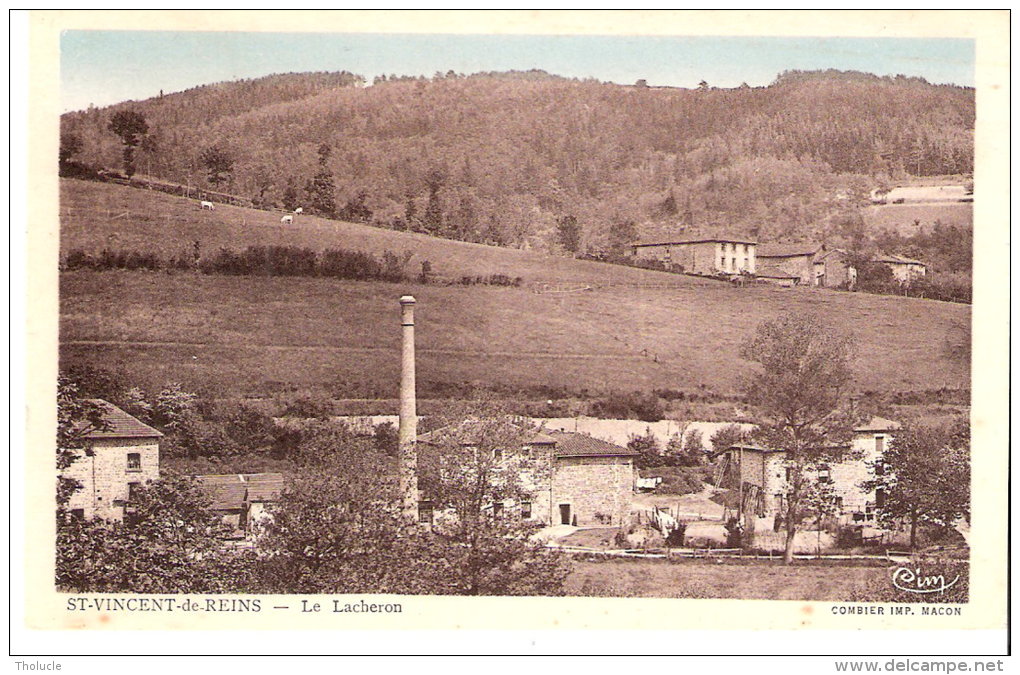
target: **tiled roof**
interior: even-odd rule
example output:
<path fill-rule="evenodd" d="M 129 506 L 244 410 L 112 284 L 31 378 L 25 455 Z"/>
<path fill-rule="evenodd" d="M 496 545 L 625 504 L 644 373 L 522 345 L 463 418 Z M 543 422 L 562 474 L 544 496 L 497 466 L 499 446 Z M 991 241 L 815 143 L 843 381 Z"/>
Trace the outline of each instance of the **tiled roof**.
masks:
<path fill-rule="evenodd" d="M 284 476 L 279 473 L 200 475 L 195 476 L 200 488 L 211 500 L 210 508 L 214 510 L 230 510 L 241 509 L 245 502 L 262 502 L 278 500 L 284 486 Z"/>
<path fill-rule="evenodd" d="M 762 244 L 756 249 L 756 258 L 782 257 L 811 256 L 817 254 L 825 245 L 813 243 L 802 243 L 789 244 L 775 243 Z"/>
<path fill-rule="evenodd" d="M 103 411 L 103 420 L 108 427 L 102 430 L 94 430 L 85 434 L 86 438 L 94 439 L 109 438 L 159 438 L 163 436 L 161 432 L 143 423 L 114 405 L 102 399 L 90 399 L 89 402 L 93 403 Z"/>
<path fill-rule="evenodd" d="M 614 456 L 632 456 L 640 454 L 633 450 L 580 433 L 559 431 L 554 431 L 549 434 L 556 442 L 555 453 L 557 457 Z"/>
<path fill-rule="evenodd" d="M 855 428 L 854 431 L 858 432 L 881 431 L 890 431 L 900 429 L 902 425 L 895 421 L 879 417 L 872 417 L 868 422 Z"/>

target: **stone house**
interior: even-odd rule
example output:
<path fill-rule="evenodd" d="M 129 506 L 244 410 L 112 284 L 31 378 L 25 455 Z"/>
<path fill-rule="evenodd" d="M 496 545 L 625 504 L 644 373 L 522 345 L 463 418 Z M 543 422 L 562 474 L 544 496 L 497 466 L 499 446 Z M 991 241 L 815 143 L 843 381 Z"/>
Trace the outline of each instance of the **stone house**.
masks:
<path fill-rule="evenodd" d="M 159 444 L 163 434 L 108 402 L 98 399 L 89 401 L 101 409 L 104 429 L 87 431 L 83 437 L 88 447 L 77 451 L 75 461 L 64 471 L 64 475 L 81 483 L 81 488 L 71 495 L 67 508 L 72 516 L 87 519 L 99 518 L 119 522 L 130 509 L 135 490 L 149 481 L 159 479 Z"/>
<path fill-rule="evenodd" d="M 810 285 L 814 284 L 815 261 L 820 255 L 825 253 L 826 249 L 824 245 L 807 243 L 787 244 L 777 244 L 773 243 L 760 245 L 758 252 L 758 258 L 759 270 L 762 275 L 789 275 L 797 278 L 800 285 Z"/>
<path fill-rule="evenodd" d="M 908 285 L 916 279 L 926 276 L 927 269 L 926 265 L 922 262 L 898 255 L 879 255 L 873 258 L 873 262 L 883 264 L 889 267 L 893 274 L 894 279 L 900 283 Z"/>
<path fill-rule="evenodd" d="M 252 534 L 254 525 L 268 517 L 267 506 L 279 500 L 285 484 L 284 476 L 280 473 L 260 473 L 252 474 L 200 475 L 195 476 L 199 488 L 211 501 L 209 509 L 220 514 L 224 522 L 232 528 L 233 537 L 242 538 Z"/>
<path fill-rule="evenodd" d="M 708 238 L 698 238 L 692 237 L 652 243 L 636 243 L 631 246 L 631 255 L 638 260 L 654 260 L 671 269 L 675 268 L 687 273 L 702 275 L 756 273 L 756 242 L 744 239 L 728 237 Z"/>
<path fill-rule="evenodd" d="M 796 244 L 764 244 L 759 247 L 758 256 L 758 274 L 762 277 L 793 277 L 798 285 L 808 285 L 820 287 L 844 288 L 856 281 L 856 272 L 850 264 L 847 253 L 840 249 L 828 249 L 825 244 L 800 243 Z"/>
<path fill-rule="evenodd" d="M 535 470 L 522 470 L 521 483 L 530 495 L 530 501 L 488 505 L 494 512 L 515 511 L 520 517 L 547 525 L 569 524 L 581 527 L 620 526 L 629 514 L 637 477 L 634 462 L 637 452 L 581 433 L 561 431 L 542 432 L 528 431 L 521 433 L 519 449 L 494 449 L 508 464 L 513 456 L 527 456 Z M 417 444 L 439 447 L 439 431 L 421 435 Z M 461 444 L 471 448 L 480 443 L 467 440 Z M 430 507 L 426 507 L 426 521 L 431 519 Z"/>
<path fill-rule="evenodd" d="M 830 482 L 838 511 L 836 518 L 840 525 L 874 525 L 877 513 L 883 504 L 884 495 L 880 492 L 862 489 L 862 483 L 871 478 L 871 465 L 883 452 L 899 427 L 897 422 L 875 416 L 866 423 L 854 429 L 850 446 L 835 448 L 842 459 L 815 466 L 809 471 L 812 477 L 826 477 Z M 734 486 L 738 494 L 739 512 L 759 519 L 764 518 L 773 519 L 784 511 L 790 469 L 785 464 L 786 451 L 749 444 L 737 444 L 723 452 L 725 465 L 722 470 L 724 484 Z"/>

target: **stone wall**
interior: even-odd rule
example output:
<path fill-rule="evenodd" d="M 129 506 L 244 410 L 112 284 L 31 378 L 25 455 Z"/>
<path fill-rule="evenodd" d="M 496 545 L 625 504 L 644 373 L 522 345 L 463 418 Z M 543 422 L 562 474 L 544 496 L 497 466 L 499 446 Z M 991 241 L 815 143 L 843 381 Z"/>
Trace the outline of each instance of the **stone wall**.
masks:
<path fill-rule="evenodd" d="M 632 458 L 628 457 L 570 457 L 556 459 L 552 480 L 551 507 L 551 524 L 561 523 L 560 505 L 569 504 L 572 523 L 576 518 L 576 525 L 580 527 L 619 526 L 629 513 L 632 501 L 635 475 Z M 602 518 L 595 518 L 598 513 Z"/>
<path fill-rule="evenodd" d="M 123 506 L 129 495 L 129 483 L 144 485 L 146 481 L 159 479 L 159 444 L 154 438 L 139 439 L 99 439 L 94 442 L 94 454 L 90 457 L 79 451 L 78 458 L 64 474 L 81 482 L 83 487 L 72 495 L 67 508 L 71 510 L 81 509 L 83 516 L 87 519 L 98 517 L 113 520 L 122 520 L 124 511 Z M 139 454 L 139 468 L 128 467 L 128 456 L 133 453 Z"/>

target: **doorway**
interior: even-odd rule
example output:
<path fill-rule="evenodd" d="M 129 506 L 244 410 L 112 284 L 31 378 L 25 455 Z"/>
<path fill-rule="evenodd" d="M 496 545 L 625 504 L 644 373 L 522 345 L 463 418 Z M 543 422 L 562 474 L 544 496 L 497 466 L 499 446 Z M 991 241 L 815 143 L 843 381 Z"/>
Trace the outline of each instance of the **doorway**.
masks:
<path fill-rule="evenodd" d="M 571 504 L 560 504 L 559 507 L 560 514 L 561 524 L 567 525 L 571 524 Z"/>

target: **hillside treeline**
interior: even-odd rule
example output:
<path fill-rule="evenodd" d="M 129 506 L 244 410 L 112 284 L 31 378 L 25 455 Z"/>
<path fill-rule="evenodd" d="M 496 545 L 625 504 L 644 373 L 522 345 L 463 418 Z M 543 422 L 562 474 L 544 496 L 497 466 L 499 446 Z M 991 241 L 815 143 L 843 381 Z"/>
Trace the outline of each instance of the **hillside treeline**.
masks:
<path fill-rule="evenodd" d="M 452 72 L 429 78 L 377 78 L 371 87 L 351 73 L 290 74 L 200 87 L 147 100 L 65 114 L 61 120 L 62 162 L 123 171 L 128 143 L 134 171 L 171 181 L 233 193 L 266 207 L 298 208 L 337 217 L 464 240 L 609 255 L 636 235 L 699 233 L 722 229 L 766 241 L 824 235 L 832 222 L 865 201 L 870 190 L 906 177 L 968 173 L 973 170 L 974 89 L 930 84 L 921 79 L 838 72 L 787 72 L 768 87 L 674 89 L 564 79 L 539 72 L 463 76 Z M 111 121 L 119 113 L 136 113 L 144 119 L 144 132 L 126 136 L 112 130 Z"/>

